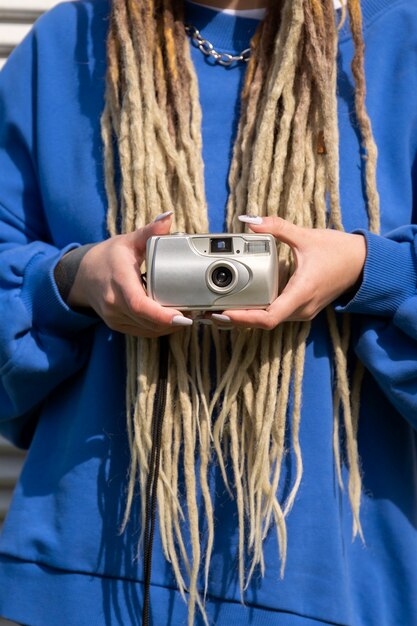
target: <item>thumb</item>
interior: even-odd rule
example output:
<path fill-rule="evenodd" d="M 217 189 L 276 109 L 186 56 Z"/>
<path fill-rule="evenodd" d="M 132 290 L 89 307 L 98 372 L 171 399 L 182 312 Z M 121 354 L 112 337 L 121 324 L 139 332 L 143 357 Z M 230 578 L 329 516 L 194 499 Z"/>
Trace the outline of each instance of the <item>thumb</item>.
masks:
<path fill-rule="evenodd" d="M 243 216 L 239 216 L 239 220 L 247 224 L 255 233 L 270 233 L 280 241 L 292 247 L 300 247 L 304 239 L 305 229 L 302 228 L 280 217 L 256 217 L 241 215 Z"/>
<path fill-rule="evenodd" d="M 172 222 L 173 211 L 169 211 L 160 215 L 152 222 L 137 230 L 132 233 L 133 240 L 133 244 L 137 253 L 142 256 L 144 256 L 146 251 L 146 244 L 149 238 L 153 236 L 164 235 L 169 234 Z"/>

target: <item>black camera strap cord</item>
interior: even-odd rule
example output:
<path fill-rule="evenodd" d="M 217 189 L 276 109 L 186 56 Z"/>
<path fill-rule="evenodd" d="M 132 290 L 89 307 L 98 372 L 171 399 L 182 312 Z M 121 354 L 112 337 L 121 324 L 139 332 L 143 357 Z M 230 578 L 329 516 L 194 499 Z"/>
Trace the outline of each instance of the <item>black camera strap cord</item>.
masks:
<path fill-rule="evenodd" d="M 157 490 L 159 474 L 161 447 L 162 428 L 166 404 L 169 351 L 169 341 L 167 335 L 159 338 L 159 378 L 153 407 L 152 424 L 152 445 L 146 489 L 145 529 L 144 536 L 144 567 L 143 571 L 144 583 L 144 592 L 142 616 L 142 626 L 149 626 L 150 604 L 150 587 L 153 543 L 156 517 L 157 497 Z"/>

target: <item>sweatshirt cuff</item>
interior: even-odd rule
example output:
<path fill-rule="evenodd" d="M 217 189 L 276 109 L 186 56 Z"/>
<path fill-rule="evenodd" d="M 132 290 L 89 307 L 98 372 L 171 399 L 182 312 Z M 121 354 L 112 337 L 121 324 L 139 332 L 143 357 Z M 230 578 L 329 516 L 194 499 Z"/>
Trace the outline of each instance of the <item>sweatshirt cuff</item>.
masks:
<path fill-rule="evenodd" d="M 33 321 L 33 326 L 40 331 L 52 332 L 64 336 L 73 335 L 99 322 L 98 318 L 74 311 L 62 299 L 56 284 L 54 276 L 54 271 L 57 264 L 66 253 L 80 246 L 77 242 L 69 245 L 52 255 L 47 254 L 41 252 L 34 256 L 27 266 L 21 292 L 21 298 Z"/>
<path fill-rule="evenodd" d="M 362 282 L 354 297 L 346 305 L 339 300 L 335 304 L 336 311 L 341 312 L 356 313 L 392 317 L 403 302 L 415 295 L 417 283 L 417 266 L 412 242 L 398 242 L 379 235 L 374 234 L 364 230 L 357 230 L 353 232 L 365 236 L 367 247 L 367 254 L 363 272 Z"/>

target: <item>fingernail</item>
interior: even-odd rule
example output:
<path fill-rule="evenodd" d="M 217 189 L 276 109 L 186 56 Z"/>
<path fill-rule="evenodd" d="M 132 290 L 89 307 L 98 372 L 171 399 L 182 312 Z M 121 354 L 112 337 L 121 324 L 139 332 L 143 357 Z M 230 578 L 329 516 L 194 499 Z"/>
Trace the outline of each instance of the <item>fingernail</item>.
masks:
<path fill-rule="evenodd" d="M 257 225 L 262 224 L 263 220 L 262 217 L 258 216 L 244 215 L 238 216 L 238 218 L 241 222 L 252 224 L 256 224 Z"/>
<path fill-rule="evenodd" d="M 213 313 L 212 316 L 215 320 L 225 322 L 231 322 L 231 318 L 229 316 L 222 314 L 217 314 Z"/>
<path fill-rule="evenodd" d="M 177 315 L 172 318 L 172 322 L 171 322 L 173 326 L 190 326 L 193 324 L 193 320 L 192 320 L 187 317 L 181 315 Z"/>
<path fill-rule="evenodd" d="M 161 221 L 165 219 L 173 214 L 173 211 L 167 211 L 157 216 L 154 220 L 154 222 L 156 222 Z"/>

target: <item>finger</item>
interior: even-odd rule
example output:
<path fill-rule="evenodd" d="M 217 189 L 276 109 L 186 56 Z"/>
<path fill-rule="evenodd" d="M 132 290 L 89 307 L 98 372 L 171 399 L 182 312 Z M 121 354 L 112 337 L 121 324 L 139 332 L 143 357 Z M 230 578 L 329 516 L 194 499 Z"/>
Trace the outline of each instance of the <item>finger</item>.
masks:
<path fill-rule="evenodd" d="M 105 323 L 113 330 L 123 332 L 127 331 L 121 330 L 128 326 L 137 330 L 133 334 L 136 336 L 149 336 L 152 334 L 169 334 L 175 329 L 181 329 L 181 324 L 171 323 L 167 325 L 161 325 L 151 320 L 135 316 L 126 311 L 127 307 L 126 306 L 122 308 L 120 306 L 115 312 L 111 313 L 104 318 Z M 187 319 L 181 315 L 181 321 Z M 190 321 L 187 322 L 191 325 Z"/>
<path fill-rule="evenodd" d="M 158 328 L 174 326 L 185 326 L 192 325 L 192 320 L 182 314 L 179 310 L 172 308 L 162 306 L 158 303 L 147 296 L 140 284 L 136 291 L 125 291 L 123 295 L 126 303 L 127 313 L 132 320 L 141 320 L 149 322 L 154 325 L 154 329 Z"/>
<path fill-rule="evenodd" d="M 114 326 L 120 327 L 125 325 L 132 326 L 136 327 L 138 331 L 146 333 L 152 333 L 161 332 L 162 330 L 167 331 L 174 326 L 168 325 L 170 326 L 161 326 L 155 323 L 142 318 L 135 317 L 135 316 L 128 313 L 117 320 L 113 322 Z"/>
<path fill-rule="evenodd" d="M 162 306 L 147 296 L 142 283 L 140 275 L 135 272 L 132 273 L 131 268 L 125 264 L 122 275 L 117 276 L 117 280 L 112 281 L 112 288 L 104 298 L 103 305 L 98 312 L 106 322 L 113 324 L 126 318 L 137 325 L 146 324 L 148 329 L 154 331 L 167 330 L 171 327 L 192 325 L 192 320 L 185 316 L 177 309 Z"/>
<path fill-rule="evenodd" d="M 278 298 L 265 310 L 228 310 L 223 312 L 223 315 L 229 317 L 232 324 L 239 327 L 249 327 L 260 328 L 266 330 L 271 330 L 281 323 L 290 319 L 292 315 L 300 309 L 302 305 L 302 298 L 298 290 L 286 288 Z"/>
<path fill-rule="evenodd" d="M 301 247 L 305 239 L 306 229 L 300 227 L 280 217 L 256 217 L 246 216 L 242 216 L 239 216 L 239 220 L 247 224 L 255 233 L 270 233 L 280 241 L 288 245 L 293 248 Z"/>
<path fill-rule="evenodd" d="M 170 326 L 158 326 L 145 320 L 139 320 L 124 314 L 123 316 L 113 317 L 109 317 L 104 321 L 111 329 L 115 331 L 127 333 L 126 327 L 129 327 L 129 334 L 133 334 L 135 336 L 149 336 L 158 333 L 165 332 L 169 333 L 173 329 L 178 327 Z"/>
<path fill-rule="evenodd" d="M 129 271 L 126 271 L 123 281 L 120 280 L 114 283 L 114 298 L 118 308 L 122 314 L 128 316 L 132 321 L 139 322 L 149 322 L 155 329 L 163 327 L 192 325 L 192 320 L 185 316 L 178 309 L 162 306 L 148 296 L 144 288 L 140 274 L 135 272 L 133 279 Z"/>
<path fill-rule="evenodd" d="M 184 327 L 192 325 L 192 321 L 182 315 L 173 316 L 169 324 L 161 324 L 153 320 L 150 320 L 144 317 L 139 317 L 129 313 L 124 316 L 124 321 L 129 324 L 133 324 L 146 330 L 153 333 L 170 332 L 171 329 Z"/>
<path fill-rule="evenodd" d="M 146 244 L 149 238 L 153 236 L 169 234 L 172 222 L 173 212 L 171 211 L 162 214 L 156 218 L 153 222 L 131 233 L 132 243 L 138 255 L 142 258 L 144 258 L 146 251 Z"/>
<path fill-rule="evenodd" d="M 181 331 L 181 327 L 171 327 L 164 330 L 156 331 L 149 330 L 135 325 L 123 324 L 117 330 L 117 331 L 130 336 L 148 338 L 152 339 L 164 336 L 169 336 Z"/>

